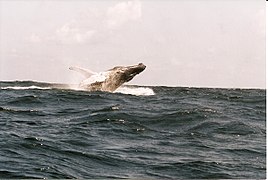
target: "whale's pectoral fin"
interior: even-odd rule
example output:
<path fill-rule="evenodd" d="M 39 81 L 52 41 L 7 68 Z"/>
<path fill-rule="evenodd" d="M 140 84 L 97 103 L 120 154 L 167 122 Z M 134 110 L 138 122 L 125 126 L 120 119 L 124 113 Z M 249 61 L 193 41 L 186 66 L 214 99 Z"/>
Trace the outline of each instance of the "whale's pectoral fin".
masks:
<path fill-rule="evenodd" d="M 96 74 L 95 72 L 85 69 L 78 67 L 71 67 L 68 69 L 73 70 L 80 73 L 87 78 L 88 78 L 93 75 Z"/>

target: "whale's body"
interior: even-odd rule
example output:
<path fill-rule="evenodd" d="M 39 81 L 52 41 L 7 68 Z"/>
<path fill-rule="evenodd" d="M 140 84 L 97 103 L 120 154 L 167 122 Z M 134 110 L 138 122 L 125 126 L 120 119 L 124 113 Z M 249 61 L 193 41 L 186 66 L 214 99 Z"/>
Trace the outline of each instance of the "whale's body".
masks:
<path fill-rule="evenodd" d="M 139 63 L 138 65 L 128 66 L 117 66 L 107 71 L 98 73 L 95 73 L 89 70 L 77 67 L 71 67 L 68 69 L 76 71 L 80 73 L 86 77 L 85 81 L 84 79 L 79 85 L 81 89 L 82 88 L 89 91 L 103 91 L 112 92 L 114 91 L 124 83 L 129 81 L 133 79 L 136 75 L 143 71 L 146 67 L 143 63 Z"/>

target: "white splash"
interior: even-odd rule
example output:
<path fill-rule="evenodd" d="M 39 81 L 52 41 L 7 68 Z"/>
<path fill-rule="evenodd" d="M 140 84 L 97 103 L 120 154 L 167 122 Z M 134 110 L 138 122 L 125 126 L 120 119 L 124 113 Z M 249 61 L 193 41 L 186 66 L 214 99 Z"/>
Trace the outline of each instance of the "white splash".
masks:
<path fill-rule="evenodd" d="M 44 90 L 47 89 L 51 89 L 51 87 L 46 87 L 32 86 L 26 86 L 28 87 L 20 86 L 8 86 L 6 87 L 2 87 L 0 88 L 4 90 L 7 89 L 21 90 L 30 89 L 40 89 Z"/>
<path fill-rule="evenodd" d="M 122 86 L 124 87 L 120 87 L 115 91 L 113 92 L 117 93 L 128 94 L 139 96 L 148 96 L 155 95 L 154 91 L 150 88 L 146 87 L 130 87 Z"/>
<path fill-rule="evenodd" d="M 109 72 L 99 72 L 101 73 L 97 73 L 84 80 L 80 83 L 80 87 L 81 85 L 82 87 L 87 85 L 90 84 L 97 82 L 101 82 L 105 81 L 105 80 L 108 76 Z"/>

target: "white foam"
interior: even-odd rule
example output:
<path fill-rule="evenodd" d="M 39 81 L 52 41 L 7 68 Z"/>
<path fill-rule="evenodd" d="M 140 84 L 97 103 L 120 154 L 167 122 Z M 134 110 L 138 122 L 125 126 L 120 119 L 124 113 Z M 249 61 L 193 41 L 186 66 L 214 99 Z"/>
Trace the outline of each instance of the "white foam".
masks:
<path fill-rule="evenodd" d="M 117 93 L 128 94 L 139 96 L 148 96 L 155 95 L 154 91 L 150 88 L 146 87 L 129 87 L 123 86 L 125 87 L 120 87 L 115 91 L 113 92 Z"/>
<path fill-rule="evenodd" d="M 51 89 L 51 87 L 45 87 L 31 86 L 23 87 L 25 86 L 9 86 L 5 87 L 1 87 L 1 89 L 5 90 L 3 89 L 6 89 L 22 90 L 29 89 L 43 89 L 41 90 L 47 89 Z"/>

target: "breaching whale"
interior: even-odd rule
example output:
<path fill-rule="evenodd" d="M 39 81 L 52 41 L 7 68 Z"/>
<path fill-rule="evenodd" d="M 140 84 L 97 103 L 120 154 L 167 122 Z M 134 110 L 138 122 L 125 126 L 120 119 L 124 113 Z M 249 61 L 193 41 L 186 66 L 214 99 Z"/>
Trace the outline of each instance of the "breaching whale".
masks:
<path fill-rule="evenodd" d="M 77 67 L 71 67 L 68 69 L 81 73 L 86 79 L 82 81 L 79 85 L 79 87 L 85 89 L 89 91 L 103 91 L 112 92 L 114 91 L 123 84 L 123 83 L 128 82 L 133 79 L 136 75 L 142 72 L 146 67 L 143 63 L 139 63 L 138 65 L 126 66 L 117 66 L 104 72 L 95 73 L 95 72 L 83 68 Z"/>

